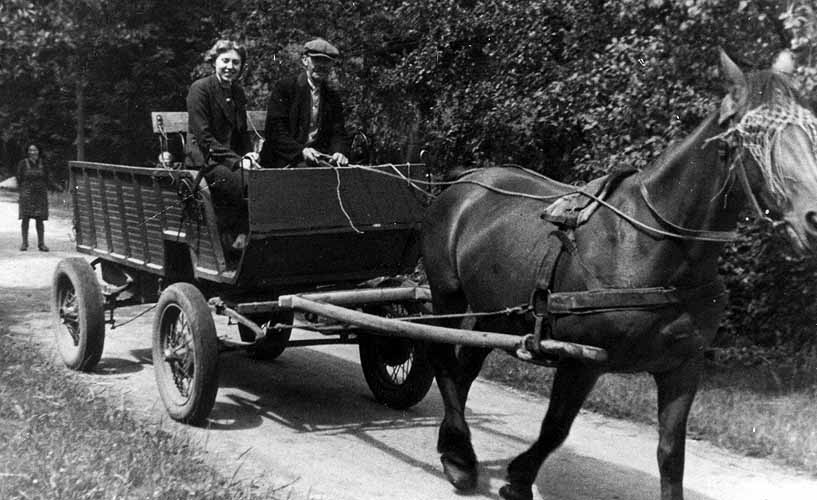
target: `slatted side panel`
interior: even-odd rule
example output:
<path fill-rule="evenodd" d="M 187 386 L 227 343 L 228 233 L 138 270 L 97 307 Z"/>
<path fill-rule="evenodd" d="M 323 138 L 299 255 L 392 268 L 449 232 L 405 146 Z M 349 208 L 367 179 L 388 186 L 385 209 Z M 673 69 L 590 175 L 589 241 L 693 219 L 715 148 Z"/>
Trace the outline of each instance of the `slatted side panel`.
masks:
<path fill-rule="evenodd" d="M 103 186 L 100 178 L 99 171 L 88 170 L 86 177 L 86 186 L 90 200 L 91 211 L 93 214 L 93 231 L 96 237 L 93 244 L 95 248 L 106 252 L 110 252 L 110 245 L 107 240 L 109 236 L 106 228 L 105 219 L 106 221 L 105 212 L 106 204 L 104 198 Z"/>
<path fill-rule="evenodd" d="M 136 183 L 139 187 L 139 192 L 141 196 L 142 214 L 143 212 L 142 223 L 147 236 L 146 247 L 146 252 L 149 263 L 164 266 L 164 251 L 162 227 L 162 214 L 164 205 L 161 197 L 157 193 L 154 179 L 147 176 L 137 176 Z"/>
<path fill-rule="evenodd" d="M 72 166 L 71 172 L 75 207 L 75 220 L 78 249 L 102 256 L 109 255 L 114 261 L 125 262 L 160 273 L 164 264 L 164 249 L 161 219 L 158 215 L 163 211 L 163 192 L 157 191 L 151 171 L 138 169 L 105 169 L 95 165 L 76 162 Z"/>
<path fill-rule="evenodd" d="M 105 218 L 105 225 L 108 235 L 108 251 L 112 254 L 125 257 L 129 256 L 128 242 L 126 235 L 126 228 L 123 228 L 121 217 L 123 210 L 120 198 L 121 187 L 115 174 L 110 172 L 100 171 L 99 179 L 102 192 L 104 197 L 102 201 L 103 202 Z"/>
<path fill-rule="evenodd" d="M 185 234 L 185 230 L 182 219 L 182 208 L 180 204 L 179 197 L 177 193 L 163 186 L 158 186 L 160 193 L 161 204 L 163 205 L 162 214 L 162 221 L 165 234 L 166 237 L 175 238 L 178 234 L 183 238 Z"/>
<path fill-rule="evenodd" d="M 186 209 L 178 193 L 181 178 L 192 180 L 189 172 L 170 173 L 164 170 L 85 162 L 70 162 L 74 203 L 78 250 L 130 267 L 164 275 L 187 268 L 165 270 L 167 241 L 172 241 L 185 245 L 172 247 L 177 251 L 186 252 L 193 250 L 193 266 L 197 277 L 224 283 L 234 282 L 235 271 L 227 265 L 218 238 L 213 211 L 206 191 L 200 192 L 201 200 L 198 208 L 193 199 L 186 201 L 190 204 Z M 174 255 L 173 261 L 183 266 L 186 256 Z"/>
<path fill-rule="evenodd" d="M 72 182 L 73 198 L 75 209 L 75 217 L 77 245 L 80 247 L 90 248 L 96 246 L 96 239 L 95 228 L 90 191 L 87 187 L 90 183 L 87 169 L 77 169 L 72 171 Z"/>
<path fill-rule="evenodd" d="M 216 249 L 214 248 L 212 239 L 206 224 L 202 221 L 201 225 L 196 224 L 198 228 L 198 237 L 190 242 L 198 258 L 197 267 L 215 272 L 219 272 L 221 267 L 216 256 Z"/>
<path fill-rule="evenodd" d="M 128 257 L 135 259 L 143 263 L 147 262 L 147 257 L 143 244 L 145 237 L 142 215 L 139 209 L 137 196 L 138 185 L 133 182 L 133 175 L 124 173 L 119 175 L 120 181 L 118 191 L 118 195 L 120 199 L 120 214 Z"/>

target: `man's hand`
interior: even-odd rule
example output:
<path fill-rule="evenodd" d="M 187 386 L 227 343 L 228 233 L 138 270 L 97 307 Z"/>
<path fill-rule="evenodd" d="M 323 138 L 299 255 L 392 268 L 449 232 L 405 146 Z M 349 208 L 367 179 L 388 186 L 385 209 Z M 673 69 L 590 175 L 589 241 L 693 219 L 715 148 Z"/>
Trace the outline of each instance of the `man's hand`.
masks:
<path fill-rule="evenodd" d="M 332 161 L 339 167 L 343 167 L 347 166 L 349 162 L 347 157 L 343 154 L 339 152 L 335 152 L 331 157 Z"/>
<path fill-rule="evenodd" d="M 307 147 L 302 150 L 302 155 L 304 160 L 309 164 L 317 164 L 321 155 L 321 153 L 315 149 L 310 147 Z"/>
<path fill-rule="evenodd" d="M 342 167 L 347 166 L 349 162 L 347 157 L 341 153 L 334 153 L 333 155 L 329 156 L 322 153 L 313 148 L 308 147 L 303 149 L 303 157 L 307 162 L 307 164 L 317 164 L 321 161 L 332 163 L 337 166 Z"/>
<path fill-rule="evenodd" d="M 261 167 L 259 163 L 258 164 L 259 154 L 256 152 L 250 152 L 245 154 L 242 158 L 241 163 L 242 168 L 251 169 L 260 169 Z"/>

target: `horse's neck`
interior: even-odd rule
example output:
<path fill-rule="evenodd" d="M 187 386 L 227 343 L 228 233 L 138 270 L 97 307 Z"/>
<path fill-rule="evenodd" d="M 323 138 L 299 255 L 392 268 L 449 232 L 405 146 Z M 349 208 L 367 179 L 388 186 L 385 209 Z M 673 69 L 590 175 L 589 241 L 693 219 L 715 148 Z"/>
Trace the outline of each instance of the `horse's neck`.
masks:
<path fill-rule="evenodd" d="M 671 148 L 660 157 L 652 167 L 645 170 L 639 176 L 652 205 L 661 216 L 677 225 L 696 230 L 730 230 L 736 227 L 739 201 L 732 195 L 727 164 L 719 156 L 719 139 L 709 140 L 723 131 L 717 126 L 717 114 L 712 114 L 679 144 Z"/>

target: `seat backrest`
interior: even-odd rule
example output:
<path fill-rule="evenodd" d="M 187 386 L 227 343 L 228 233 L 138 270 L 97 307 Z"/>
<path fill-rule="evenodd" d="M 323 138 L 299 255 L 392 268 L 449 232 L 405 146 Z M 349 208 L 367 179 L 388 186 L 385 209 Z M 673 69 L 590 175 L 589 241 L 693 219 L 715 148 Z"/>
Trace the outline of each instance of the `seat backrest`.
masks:
<path fill-rule="evenodd" d="M 161 152 L 156 166 L 171 166 L 175 168 L 182 165 L 182 161 L 173 161 L 181 159 L 189 153 L 185 143 L 188 130 L 188 113 L 184 111 L 153 111 L 151 115 L 153 134 L 160 134 L 159 140 Z M 254 151 L 259 151 L 261 147 L 261 140 L 263 136 L 266 117 L 266 111 L 248 111 L 248 127 Z M 176 141 L 171 141 L 170 134 L 178 134 L 181 144 L 177 145 Z"/>
<path fill-rule="evenodd" d="M 184 111 L 157 111 L 151 113 L 151 120 L 154 133 L 187 133 L 188 121 L 188 113 Z M 263 135 L 266 116 L 266 111 L 248 111 L 248 127 L 250 131 L 257 130 L 259 134 Z"/>

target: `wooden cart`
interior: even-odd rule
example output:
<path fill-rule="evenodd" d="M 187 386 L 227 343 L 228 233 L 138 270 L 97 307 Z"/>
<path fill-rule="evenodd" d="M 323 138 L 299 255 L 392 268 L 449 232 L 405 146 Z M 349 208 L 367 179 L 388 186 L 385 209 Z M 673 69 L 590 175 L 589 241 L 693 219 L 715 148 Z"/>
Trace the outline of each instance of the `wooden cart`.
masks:
<path fill-rule="evenodd" d="M 529 339 L 507 334 L 466 331 L 423 324 L 430 300 L 428 289 L 409 278 L 419 261 L 419 228 L 429 196 L 413 181 L 428 180 L 429 169 L 421 164 L 289 169 L 242 169 L 249 209 L 249 243 L 239 254 L 224 250 L 207 184 L 194 170 L 148 168 L 85 162 L 69 162 L 77 250 L 94 258 L 68 258 L 59 263 L 54 275 L 52 298 L 58 348 L 67 367 L 90 372 L 103 355 L 106 324 L 115 325 L 114 311 L 120 306 L 155 302 L 152 353 L 158 389 L 171 418 L 196 425 L 205 421 L 214 404 L 218 387 L 218 354 L 227 349 L 244 348 L 254 358 L 272 360 L 289 347 L 333 343 L 358 343 L 363 374 L 376 399 L 392 408 L 407 408 L 419 402 L 428 392 L 434 376 L 423 348 L 428 341 L 497 347 L 530 361 Z M 603 359 L 604 351 L 545 339 L 537 352 L 584 359 Z M 225 315 L 238 326 L 238 337 L 218 338 L 212 315 Z M 303 340 L 290 339 L 293 327 L 320 332 L 322 337 Z"/>

